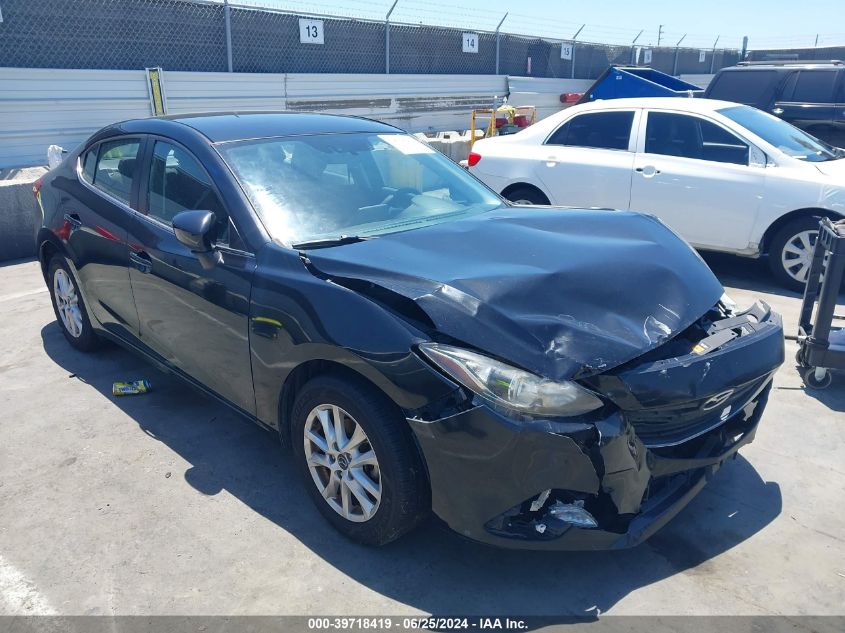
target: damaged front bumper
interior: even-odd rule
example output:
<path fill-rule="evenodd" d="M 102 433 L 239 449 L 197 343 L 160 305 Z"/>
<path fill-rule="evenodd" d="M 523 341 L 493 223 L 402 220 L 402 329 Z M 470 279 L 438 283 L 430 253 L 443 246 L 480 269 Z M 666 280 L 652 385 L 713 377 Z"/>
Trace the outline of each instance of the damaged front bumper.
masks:
<path fill-rule="evenodd" d="M 672 518 L 703 488 L 725 461 L 753 439 L 771 389 L 773 373 L 783 361 L 782 327 L 779 317 L 764 306 L 756 311 L 755 326 L 721 349 L 702 356 L 654 360 L 623 368 L 603 379 L 612 392 L 607 406 L 584 419 L 517 421 L 477 400 L 469 409 L 435 420 L 407 418 L 426 459 L 431 486 L 433 511 L 455 531 L 472 539 L 501 547 L 557 550 L 612 549 L 630 547 L 642 542 Z M 692 406 L 699 410 L 698 417 L 689 413 Z M 685 383 L 687 398 L 680 397 Z M 664 400 L 655 396 L 663 390 Z"/>

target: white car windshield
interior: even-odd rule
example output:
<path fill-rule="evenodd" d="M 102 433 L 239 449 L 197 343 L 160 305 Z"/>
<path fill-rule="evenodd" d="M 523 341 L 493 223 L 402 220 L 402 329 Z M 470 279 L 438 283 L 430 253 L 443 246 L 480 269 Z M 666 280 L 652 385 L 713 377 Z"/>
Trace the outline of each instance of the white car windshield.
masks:
<path fill-rule="evenodd" d="M 275 138 L 219 144 L 218 149 L 242 185 L 272 237 L 283 244 L 293 246 L 371 237 L 455 219 L 501 207 L 501 199 L 438 151 L 408 135 L 394 134 L 347 133 Z"/>
<path fill-rule="evenodd" d="M 740 125 L 791 157 L 810 162 L 821 162 L 838 159 L 844 156 L 843 152 L 812 136 L 788 123 L 769 114 L 748 106 L 736 106 L 717 110 L 720 114 Z"/>

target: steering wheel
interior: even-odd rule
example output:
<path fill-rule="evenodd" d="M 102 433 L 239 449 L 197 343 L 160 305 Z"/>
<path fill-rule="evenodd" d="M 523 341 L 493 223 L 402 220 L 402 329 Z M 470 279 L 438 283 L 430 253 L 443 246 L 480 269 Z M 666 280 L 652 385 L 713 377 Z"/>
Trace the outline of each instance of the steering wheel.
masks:
<path fill-rule="evenodd" d="M 394 202 L 398 202 L 400 203 L 394 206 L 399 206 L 404 209 L 410 206 L 412 197 L 422 194 L 420 191 L 412 187 L 400 187 L 394 192 L 386 197 L 382 203 L 383 204 L 390 204 L 392 207 Z M 408 199 L 405 204 L 400 204 L 404 199 Z"/>

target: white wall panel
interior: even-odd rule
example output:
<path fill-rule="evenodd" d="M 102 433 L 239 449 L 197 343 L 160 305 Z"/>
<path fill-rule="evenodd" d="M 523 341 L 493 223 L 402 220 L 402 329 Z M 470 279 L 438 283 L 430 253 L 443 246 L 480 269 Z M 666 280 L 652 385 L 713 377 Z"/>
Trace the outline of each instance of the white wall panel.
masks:
<path fill-rule="evenodd" d="M 74 147 L 98 129 L 112 122 L 149 115 L 150 109 L 144 71 L 130 71 L 0 68 L 0 167 L 13 167 L 42 164 L 46 163 L 46 149 L 51 144 L 58 144 L 68 148 Z"/>
<path fill-rule="evenodd" d="M 163 72 L 164 89 L 169 113 L 272 110 L 316 111 L 365 116 L 391 123 L 410 132 L 430 132 L 468 129 L 472 108 L 488 108 L 509 91 L 514 105 L 536 105 L 539 119 L 560 109 L 559 94 L 584 91 L 592 82 L 587 80 L 521 78 L 487 75 L 270 74 L 175 72 Z M 152 115 L 144 70 L 133 71 L 0 68 L 0 168 L 45 164 L 47 147 L 55 143 L 70 149 L 103 126 L 118 121 Z"/>

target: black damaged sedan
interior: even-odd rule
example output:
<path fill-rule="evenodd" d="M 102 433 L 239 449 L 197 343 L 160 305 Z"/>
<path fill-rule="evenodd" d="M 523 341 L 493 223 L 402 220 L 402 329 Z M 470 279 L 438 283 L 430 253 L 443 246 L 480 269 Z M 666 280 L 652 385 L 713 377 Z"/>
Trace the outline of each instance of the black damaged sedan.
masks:
<path fill-rule="evenodd" d="M 383 545 L 411 529 L 432 512 L 461 535 L 498 546 L 555 549 L 619 548 L 634 545 L 655 532 L 691 500 L 726 460 L 753 439 L 784 351 L 781 321 L 763 302 L 738 312 L 706 265 L 688 245 L 653 217 L 626 212 L 510 206 L 443 155 L 393 127 L 359 118 L 278 113 L 202 115 L 127 121 L 99 131 L 34 186 L 44 218 L 37 249 L 60 326 L 72 347 L 90 352 L 105 338 L 132 349 L 280 436 L 292 450 L 305 486 L 319 511 L 343 534 L 362 543 Z"/>

